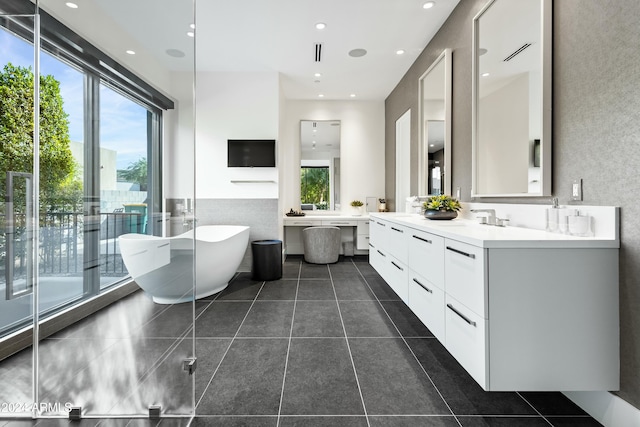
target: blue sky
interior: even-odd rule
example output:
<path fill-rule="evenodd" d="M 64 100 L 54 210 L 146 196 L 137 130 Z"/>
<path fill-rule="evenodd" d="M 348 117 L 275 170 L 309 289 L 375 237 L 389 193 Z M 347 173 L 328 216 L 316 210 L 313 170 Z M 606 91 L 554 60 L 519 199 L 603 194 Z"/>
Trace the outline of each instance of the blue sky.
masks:
<path fill-rule="evenodd" d="M 101 86 L 100 95 L 100 133 L 101 147 L 117 151 L 117 169 L 124 169 L 129 165 L 142 157 L 146 157 L 147 138 L 146 133 L 146 109 L 105 86 Z M 72 141 L 83 142 L 83 74 L 75 69 L 55 59 L 44 51 L 40 54 L 41 68 L 41 75 L 53 75 L 60 83 L 61 94 L 64 100 L 64 110 L 68 114 L 70 137 Z M 33 68 L 33 46 L 0 27 L 0 67 L 10 62 L 14 65 Z"/>

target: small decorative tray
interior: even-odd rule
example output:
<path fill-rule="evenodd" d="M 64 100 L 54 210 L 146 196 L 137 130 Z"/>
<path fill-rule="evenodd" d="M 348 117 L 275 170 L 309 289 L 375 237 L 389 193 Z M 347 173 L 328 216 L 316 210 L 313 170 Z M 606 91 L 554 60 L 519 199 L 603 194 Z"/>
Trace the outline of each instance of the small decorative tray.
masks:
<path fill-rule="evenodd" d="M 301 217 L 305 216 L 305 213 L 303 212 L 296 212 L 292 213 L 291 212 L 284 214 L 288 217 Z"/>

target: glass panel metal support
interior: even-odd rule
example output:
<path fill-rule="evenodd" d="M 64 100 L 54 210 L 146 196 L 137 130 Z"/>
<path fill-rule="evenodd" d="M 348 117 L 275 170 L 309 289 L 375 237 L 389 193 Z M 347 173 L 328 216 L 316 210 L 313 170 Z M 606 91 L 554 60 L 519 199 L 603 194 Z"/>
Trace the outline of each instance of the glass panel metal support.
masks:
<path fill-rule="evenodd" d="M 192 375 L 195 371 L 197 367 L 197 358 L 195 357 L 187 357 L 183 362 L 183 370 L 187 372 L 188 372 L 189 375 Z"/>

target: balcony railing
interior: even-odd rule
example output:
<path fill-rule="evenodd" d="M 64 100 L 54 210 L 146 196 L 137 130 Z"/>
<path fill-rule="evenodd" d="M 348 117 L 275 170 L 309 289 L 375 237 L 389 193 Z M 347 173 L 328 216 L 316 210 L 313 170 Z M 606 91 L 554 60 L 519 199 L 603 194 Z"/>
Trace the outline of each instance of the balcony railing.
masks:
<path fill-rule="evenodd" d="M 40 218 L 40 238 L 38 251 L 39 263 L 39 271 L 41 275 L 74 276 L 82 275 L 83 267 L 85 217 L 82 212 L 59 212 L 42 214 Z M 101 275 L 118 277 L 126 275 L 127 272 L 121 257 L 117 240 L 120 235 L 128 233 L 143 233 L 145 229 L 145 216 L 138 212 L 112 212 L 100 214 L 99 250 Z M 15 214 L 14 253 L 14 276 L 23 278 L 26 274 L 26 251 L 27 243 L 24 231 L 25 215 Z M 6 245 L 5 227 L 0 230 L 0 269 L 5 270 Z M 0 274 L 0 280 L 4 279 L 4 270 Z M 4 215 L 0 216 L 5 224 Z"/>

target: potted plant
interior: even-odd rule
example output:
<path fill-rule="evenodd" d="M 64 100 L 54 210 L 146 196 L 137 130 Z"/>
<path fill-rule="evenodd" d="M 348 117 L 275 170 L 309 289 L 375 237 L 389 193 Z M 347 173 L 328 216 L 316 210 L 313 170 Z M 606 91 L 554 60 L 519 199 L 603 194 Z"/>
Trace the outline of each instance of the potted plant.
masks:
<path fill-rule="evenodd" d="M 354 216 L 358 216 L 362 215 L 362 208 L 364 204 L 362 201 L 358 200 L 352 200 L 350 204 L 354 212 L 353 214 Z"/>
<path fill-rule="evenodd" d="M 423 204 L 425 218 L 439 220 L 448 220 L 456 218 L 458 214 L 457 213 L 462 207 L 458 200 L 446 195 L 430 196 Z"/>

